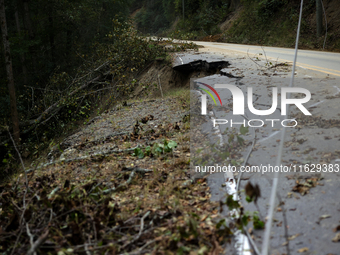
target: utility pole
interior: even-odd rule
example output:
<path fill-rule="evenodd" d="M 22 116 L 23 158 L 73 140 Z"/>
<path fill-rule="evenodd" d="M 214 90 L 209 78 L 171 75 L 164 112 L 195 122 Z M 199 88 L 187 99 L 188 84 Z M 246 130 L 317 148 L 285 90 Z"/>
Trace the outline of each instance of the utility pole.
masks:
<path fill-rule="evenodd" d="M 184 9 L 184 0 L 182 0 L 182 8 L 183 16 L 183 20 L 185 19 L 185 15 L 184 12 L 185 14 Z"/>
<path fill-rule="evenodd" d="M 323 17 L 322 10 L 322 5 L 321 1 L 323 0 L 316 0 L 316 15 L 317 31 L 317 37 L 320 37 L 323 32 L 323 22 L 322 15 Z"/>

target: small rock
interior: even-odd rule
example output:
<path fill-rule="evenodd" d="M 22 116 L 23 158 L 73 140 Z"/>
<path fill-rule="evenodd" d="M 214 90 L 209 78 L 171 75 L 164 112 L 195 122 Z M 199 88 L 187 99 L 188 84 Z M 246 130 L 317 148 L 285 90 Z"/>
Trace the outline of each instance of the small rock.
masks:
<path fill-rule="evenodd" d="M 332 238 L 332 242 L 339 242 L 340 240 L 340 233 L 337 233 L 333 239 Z"/>
<path fill-rule="evenodd" d="M 298 249 L 299 254 L 300 253 L 303 253 L 309 251 L 309 248 L 305 247 L 304 248 Z"/>

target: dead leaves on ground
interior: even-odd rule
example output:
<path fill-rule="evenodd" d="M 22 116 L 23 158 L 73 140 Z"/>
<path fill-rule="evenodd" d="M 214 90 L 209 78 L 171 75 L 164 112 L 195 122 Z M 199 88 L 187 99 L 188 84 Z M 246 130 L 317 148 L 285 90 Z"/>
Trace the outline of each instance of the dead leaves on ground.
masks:
<path fill-rule="evenodd" d="M 22 182 L 0 186 L 0 252 L 10 252 L 14 250 L 16 254 L 26 253 L 31 246 L 27 228 L 36 240 L 48 233 L 47 237 L 36 250 L 38 254 L 77 253 L 109 254 L 126 253 L 146 253 L 219 254 L 222 250 L 221 245 L 231 237 L 230 228 L 218 226 L 216 221 L 220 205 L 209 201 L 210 193 L 205 179 L 191 185 L 186 172 L 188 165 L 187 160 L 175 157 L 168 160 L 160 158 L 146 158 L 139 160 L 124 151 L 96 160 L 89 159 L 52 166 L 38 177 L 30 173 L 27 193 Z M 142 163 L 144 168 L 152 171 L 139 171 L 138 165 Z M 184 153 L 183 148 L 178 148 L 180 154 Z M 131 177 L 131 182 L 127 182 Z"/>
<path fill-rule="evenodd" d="M 322 179 L 322 177 L 316 175 L 314 176 L 301 176 L 295 181 L 296 185 L 292 188 L 292 191 L 300 193 L 303 196 L 307 194 L 308 194 L 310 189 L 317 186 L 318 185 L 322 186 L 324 185 L 320 182 Z M 295 178 L 292 176 L 287 176 L 288 179 Z"/>
<path fill-rule="evenodd" d="M 252 200 L 254 199 L 255 204 L 256 204 L 259 197 L 261 197 L 261 192 L 258 184 L 254 185 L 253 185 L 249 180 L 245 187 L 245 192 L 248 198 L 249 196 L 250 200 Z"/>
<path fill-rule="evenodd" d="M 300 128 L 302 128 L 306 126 L 316 126 L 320 128 L 332 128 L 336 127 L 339 128 L 340 126 L 340 120 L 338 119 L 324 119 L 320 116 L 312 116 L 314 117 L 309 116 L 307 117 L 300 113 L 294 115 L 294 118 L 296 118 L 296 121 L 299 123 L 297 127 Z"/>
<path fill-rule="evenodd" d="M 151 127 L 151 128 L 145 125 L 141 125 L 138 120 L 137 120 L 134 126 L 133 125 L 133 129 L 132 133 L 126 135 L 122 135 L 123 141 L 135 141 L 140 139 L 144 139 L 157 140 L 157 139 L 167 137 L 169 134 L 169 132 L 177 132 L 181 130 L 182 128 L 182 122 L 169 123 L 165 124 L 161 124 L 157 126 Z M 154 119 L 153 115 L 148 115 L 140 120 L 141 123 L 147 124 L 147 122 Z"/>
<path fill-rule="evenodd" d="M 209 190 L 204 183 L 187 186 L 182 186 L 179 180 L 175 183 L 168 177 L 162 177 L 164 181 L 159 183 L 160 179 L 144 181 L 142 176 L 137 176 L 129 188 L 123 192 L 106 195 L 100 192 L 99 180 L 89 182 L 82 185 L 75 185 L 67 179 L 62 186 L 55 190 L 54 176 L 45 175 L 37 178 L 29 184 L 30 188 L 26 194 L 25 207 L 22 203 L 25 189 L 19 186 L 14 188 L 10 185 L 0 187 L 1 192 L 0 203 L 2 207 L 0 218 L 0 238 L 1 242 L 0 251 L 3 252 L 12 250 L 17 237 L 21 245 L 15 248 L 17 254 L 24 253 L 29 249 L 30 243 L 26 233 L 26 222 L 35 237 L 43 236 L 48 229 L 49 233 L 38 253 L 45 254 L 49 252 L 53 254 L 67 250 L 78 253 L 89 251 L 95 251 L 101 254 L 105 252 L 113 253 L 133 252 L 142 248 L 141 253 L 148 252 L 176 251 L 182 253 L 203 249 L 207 252 L 222 251 L 221 246 L 230 233 L 229 229 L 217 229 L 212 216 L 218 213 L 218 204 L 209 203 Z M 154 241 L 155 244 L 144 247 L 149 241 Z M 114 178 L 119 181 L 119 173 Z M 51 196 L 51 190 L 55 191 Z M 124 174 L 120 173 L 124 179 Z"/>
<path fill-rule="evenodd" d="M 145 124 L 149 121 L 154 119 L 154 116 L 150 114 L 150 115 L 143 117 L 141 120 L 142 123 Z"/>
<path fill-rule="evenodd" d="M 125 134 L 115 135 L 104 141 L 106 147 L 112 144 L 119 150 L 101 157 L 92 157 L 68 163 L 57 163 L 48 167 L 39 175 L 33 172 L 29 173 L 29 180 L 27 192 L 23 181 L 0 186 L 0 252 L 19 254 L 26 253 L 31 246 L 30 233 L 34 240 L 44 240 L 36 250 L 37 254 L 89 254 L 120 254 L 124 253 L 137 254 L 151 253 L 156 254 L 218 254 L 222 252 L 221 246 L 230 238 L 232 233 L 229 228 L 217 223 L 219 204 L 210 201 L 210 193 L 205 178 L 194 184 L 188 178 L 188 130 L 182 126 L 184 122 L 152 124 L 154 117 L 150 114 L 133 123 L 134 129 Z M 180 146 L 166 157 L 145 157 L 141 159 L 132 155 L 130 149 L 139 146 L 146 147 L 163 139 L 176 141 Z M 91 149 L 97 142 L 78 147 L 81 151 L 84 147 Z"/>

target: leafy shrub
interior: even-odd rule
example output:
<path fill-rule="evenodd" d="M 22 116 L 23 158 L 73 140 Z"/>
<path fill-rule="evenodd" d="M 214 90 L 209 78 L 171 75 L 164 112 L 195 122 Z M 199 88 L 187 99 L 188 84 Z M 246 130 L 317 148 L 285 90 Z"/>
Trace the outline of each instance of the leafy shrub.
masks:
<path fill-rule="evenodd" d="M 140 159 L 145 157 L 146 156 L 159 156 L 162 154 L 172 152 L 175 147 L 177 147 L 177 143 L 176 142 L 171 140 L 169 141 L 165 139 L 164 139 L 163 143 L 155 143 L 151 146 L 147 146 L 145 149 L 141 148 L 137 148 L 135 149 L 133 154 L 132 155 L 137 157 L 140 158 Z"/>

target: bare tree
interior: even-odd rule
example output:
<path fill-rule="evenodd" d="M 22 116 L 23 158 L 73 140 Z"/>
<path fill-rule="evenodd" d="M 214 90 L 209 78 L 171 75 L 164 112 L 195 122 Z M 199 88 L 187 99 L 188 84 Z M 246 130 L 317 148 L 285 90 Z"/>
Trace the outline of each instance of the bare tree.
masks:
<path fill-rule="evenodd" d="M 0 16 L 2 36 L 3 38 L 4 49 L 6 68 L 8 85 L 10 100 L 10 106 L 11 114 L 13 129 L 13 133 L 14 139 L 17 144 L 19 144 L 20 140 L 20 136 L 19 123 L 17 109 L 15 92 L 15 88 L 13 74 L 12 62 L 11 58 L 9 40 L 7 30 L 7 26 L 5 10 L 5 5 L 4 0 L 0 0 Z"/>

